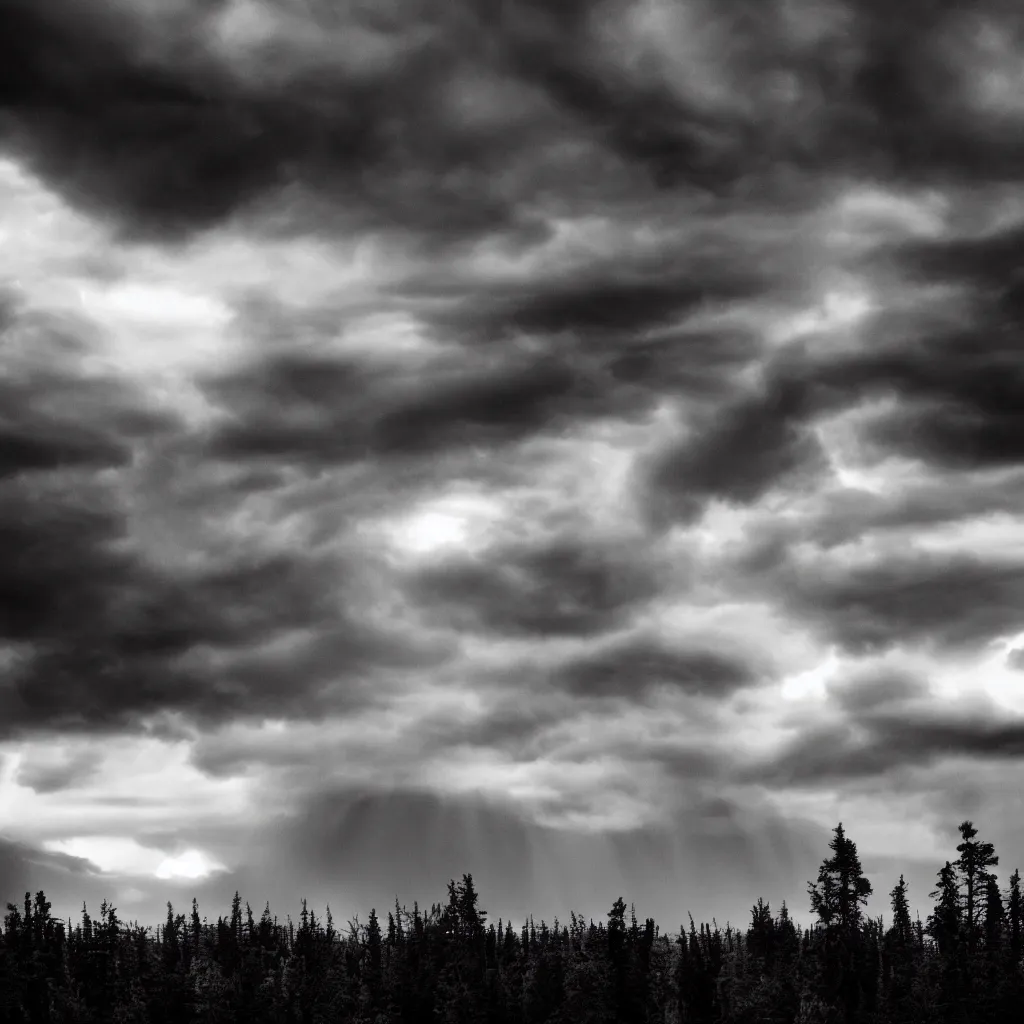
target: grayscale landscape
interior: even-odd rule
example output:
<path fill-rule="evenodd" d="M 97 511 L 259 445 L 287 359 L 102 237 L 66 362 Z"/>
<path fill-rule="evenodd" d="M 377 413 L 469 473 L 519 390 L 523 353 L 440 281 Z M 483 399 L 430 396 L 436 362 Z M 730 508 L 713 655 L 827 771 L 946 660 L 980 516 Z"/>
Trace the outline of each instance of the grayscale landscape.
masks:
<path fill-rule="evenodd" d="M 1023 988 L 1014 872 L 1024 856 L 1024 8 L 1004 0 L 199 0 L 0 0 L 0 908 L 0 1022 L 256 1018 L 260 978 L 278 978 L 266 1020 L 635 1020 L 1010 1021 Z M 412 997 L 392 915 L 403 937 L 424 928 L 423 978 Z M 279 988 L 298 956 L 331 999 Z M 151 945 L 161 981 L 112 950 Z M 96 982 L 93 946 L 122 966 Z"/>

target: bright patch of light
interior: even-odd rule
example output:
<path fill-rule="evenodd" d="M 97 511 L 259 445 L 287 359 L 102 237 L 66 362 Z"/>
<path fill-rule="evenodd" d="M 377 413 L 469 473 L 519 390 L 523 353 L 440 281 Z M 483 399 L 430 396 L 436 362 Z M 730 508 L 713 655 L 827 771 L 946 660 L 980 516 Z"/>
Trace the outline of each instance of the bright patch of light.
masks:
<path fill-rule="evenodd" d="M 968 552 L 979 559 L 990 558 L 1004 560 L 1024 560 L 1024 534 L 1019 517 L 1008 514 L 1004 514 L 968 521 L 961 521 L 934 527 L 930 531 L 915 538 L 914 545 L 916 550 L 952 557 Z"/>
<path fill-rule="evenodd" d="M 867 291 L 858 288 L 829 289 L 817 305 L 788 317 L 783 318 L 767 330 L 767 340 L 773 345 L 783 345 L 815 333 L 825 334 L 852 328 L 874 309 L 874 304 Z"/>
<path fill-rule="evenodd" d="M 939 193 L 932 191 L 917 196 L 897 193 L 869 187 L 859 187 L 846 193 L 836 205 L 832 214 L 835 224 L 830 236 L 832 241 L 843 243 L 859 242 L 869 244 L 897 234 L 907 234 L 919 237 L 939 237 L 944 230 L 948 201 Z"/>
<path fill-rule="evenodd" d="M 694 527 L 674 527 L 670 534 L 670 539 L 695 543 L 702 558 L 720 557 L 737 548 L 746 539 L 754 513 L 740 506 L 714 500 L 708 503 L 700 521 Z"/>
<path fill-rule="evenodd" d="M 429 511 L 412 517 L 398 529 L 397 536 L 401 545 L 411 552 L 419 554 L 429 553 L 441 548 L 458 546 L 466 537 L 466 522 L 462 517 L 452 514 L 434 511 Z"/>
<path fill-rule="evenodd" d="M 238 350 L 239 341 L 225 330 L 234 314 L 220 299 L 203 293 L 195 283 L 174 280 L 167 267 L 158 279 L 123 281 L 107 287 L 80 278 L 77 283 L 81 309 L 101 328 L 95 356 L 116 372 L 133 375 L 142 386 L 153 389 L 160 401 L 173 401 L 180 410 L 198 418 L 208 415 L 207 401 L 191 387 L 187 379 L 199 368 L 210 369 L 230 359 Z"/>
<path fill-rule="evenodd" d="M 160 879 L 171 879 L 175 878 L 198 879 L 203 878 L 218 870 L 224 870 L 224 866 L 213 861 L 200 851 L 193 849 L 189 849 L 178 855 L 164 859 L 155 870 L 155 876 Z"/>
<path fill-rule="evenodd" d="M 834 473 L 841 486 L 848 489 L 864 491 L 876 495 L 884 493 L 886 489 L 884 475 L 876 469 L 868 470 L 854 464 L 849 457 L 854 446 L 850 440 L 850 416 L 834 417 L 831 421 L 818 424 L 814 429 L 817 437 L 828 457 Z"/>
<path fill-rule="evenodd" d="M 885 488 L 877 476 L 863 470 L 842 465 L 838 460 L 833 459 L 833 467 L 837 478 L 842 486 L 849 489 L 860 490 L 876 494 L 882 494 Z"/>
<path fill-rule="evenodd" d="M 76 788 L 41 794 L 16 782 L 18 766 L 35 761 L 35 753 L 50 741 L 28 740 L 8 758 L 0 782 L 0 820 L 11 837 L 32 842 L 37 836 L 62 837 L 82 836 L 91 832 L 108 836 L 139 834 L 149 828 L 166 828 L 168 823 L 187 819 L 196 827 L 248 821 L 252 813 L 251 796 L 252 784 L 243 777 L 209 778 L 189 762 L 190 742 L 167 742 L 157 738 L 125 736 L 104 741 L 101 758 L 87 779 L 80 780 Z M 164 853 L 147 853 L 146 871 L 155 870 Z M 79 749 L 89 751 L 88 743 Z M 30 822 L 30 829 L 19 825 Z"/>
<path fill-rule="evenodd" d="M 148 324 L 153 323 L 179 329 L 197 326 L 223 326 L 229 318 L 229 312 L 221 303 L 202 295 L 187 292 L 165 285 L 137 283 L 122 283 L 103 289 L 86 283 L 80 290 L 81 298 L 86 311 L 102 317 L 113 316 Z"/>
<path fill-rule="evenodd" d="M 999 638 L 989 645 L 991 650 L 980 662 L 971 676 L 976 679 L 984 693 L 998 706 L 1013 713 L 1024 715 L 1024 689 L 1021 685 L 1021 670 L 1015 667 L 1010 660 L 1011 652 L 1024 646 L 1024 631 L 1011 636 Z"/>
<path fill-rule="evenodd" d="M 102 261 L 105 238 L 95 225 L 73 212 L 59 196 L 11 160 L 0 159 L 0 209 L 4 210 L 0 230 L 0 280 L 13 284 L 30 305 L 53 311 L 80 311 L 81 303 L 78 291 L 68 279 L 68 270 L 77 272 L 84 260 Z"/>
<path fill-rule="evenodd" d="M 105 836 L 91 836 L 45 841 L 42 847 L 50 852 L 62 853 L 86 860 L 102 872 L 133 875 L 152 875 L 164 856 L 160 851 L 141 846 L 136 840 L 129 838 Z"/>
<path fill-rule="evenodd" d="M 224 870 L 224 866 L 195 847 L 170 856 L 162 851 L 142 846 L 134 840 L 116 836 L 77 836 L 69 839 L 49 840 L 43 843 L 43 849 L 51 853 L 63 853 L 84 859 L 103 872 L 140 878 L 175 879 L 204 879 L 215 871 Z"/>
<path fill-rule="evenodd" d="M 834 677 L 839 665 L 839 661 L 835 647 L 832 647 L 824 661 L 808 670 L 785 678 L 781 684 L 781 694 L 785 700 L 815 699 L 825 699 L 827 683 Z"/>
<path fill-rule="evenodd" d="M 45 841 L 42 846 L 48 851 L 85 859 L 102 872 L 132 876 L 147 876 L 165 880 L 178 878 L 201 879 L 216 871 L 224 870 L 224 866 L 193 847 L 171 857 L 159 850 L 144 847 L 132 838 L 91 836 Z"/>
<path fill-rule="evenodd" d="M 485 547 L 488 528 L 501 516 L 501 507 L 494 501 L 476 495 L 453 495 L 426 502 L 411 513 L 387 525 L 385 529 L 393 546 L 405 555 L 424 556 L 456 551 L 476 551 Z"/>

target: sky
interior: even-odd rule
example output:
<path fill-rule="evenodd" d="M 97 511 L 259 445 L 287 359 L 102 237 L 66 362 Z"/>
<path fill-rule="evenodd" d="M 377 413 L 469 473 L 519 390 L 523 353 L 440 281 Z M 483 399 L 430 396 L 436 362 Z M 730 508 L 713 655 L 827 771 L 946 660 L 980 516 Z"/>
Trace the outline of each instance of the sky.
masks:
<path fill-rule="evenodd" d="M 445 0 L 5 0 L 0 30 L 0 902 L 43 888 L 61 917 L 110 899 L 123 919 L 158 924 L 169 900 L 217 919 L 237 888 L 255 909 L 296 917 L 302 897 L 337 920 L 446 899 L 446 881 L 471 871 L 490 917 L 604 916 L 619 894 L 670 932 L 693 918 L 746 927 L 758 896 L 810 924 L 807 889 L 841 820 L 875 889 L 868 911 L 885 914 L 901 871 L 920 916 L 965 817 L 997 848 L 1001 885 L 1024 858 L 1024 292 L 1024 12 L 1015 0 L 760 0 Z"/>

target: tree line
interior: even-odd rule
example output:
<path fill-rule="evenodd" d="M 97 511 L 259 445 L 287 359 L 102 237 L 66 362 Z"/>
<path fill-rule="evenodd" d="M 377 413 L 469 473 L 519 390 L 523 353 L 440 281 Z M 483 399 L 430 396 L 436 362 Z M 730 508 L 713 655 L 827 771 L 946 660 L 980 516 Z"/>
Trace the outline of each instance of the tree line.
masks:
<path fill-rule="evenodd" d="M 26 893 L 22 908 L 8 902 L 0 938 L 0 1024 L 107 1024 L 190 1024 L 194 1022 L 406 1024 L 718 1024 L 916 1024 L 1020 1021 L 1023 1003 L 1020 875 L 1015 869 L 1004 893 L 992 871 L 999 859 L 968 820 L 959 825 L 958 857 L 938 870 L 933 910 L 925 923 L 910 918 L 907 884 L 902 874 L 890 892 L 892 923 L 863 914 L 873 886 L 863 873 L 855 844 L 838 824 L 808 897 L 817 921 L 808 929 L 796 926 L 784 901 L 777 914 L 759 897 L 746 930 L 692 921 L 670 936 L 649 917 L 641 924 L 620 896 L 598 924 L 571 912 L 569 921 L 488 922 L 471 874 L 449 883 L 447 900 L 410 911 L 396 901 L 383 926 L 374 909 L 365 925 L 353 918 L 343 932 L 336 929 L 329 908 L 321 921 L 303 900 L 298 922 L 280 923 L 266 905 L 258 921 L 236 891 L 228 917 L 201 918 L 195 899 L 188 917 L 168 903 L 166 922 L 155 930 L 120 921 L 116 908 L 104 900 L 97 919 L 84 906 L 79 924 L 53 919 L 44 892 Z"/>

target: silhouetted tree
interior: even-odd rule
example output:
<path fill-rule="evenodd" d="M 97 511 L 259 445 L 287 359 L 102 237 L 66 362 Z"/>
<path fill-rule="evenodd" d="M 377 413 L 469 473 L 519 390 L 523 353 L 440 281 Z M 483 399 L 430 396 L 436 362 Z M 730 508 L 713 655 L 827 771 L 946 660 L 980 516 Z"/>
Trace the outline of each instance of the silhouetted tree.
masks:
<path fill-rule="evenodd" d="M 1010 947 L 1014 961 L 1019 961 L 1021 953 L 1021 926 L 1024 909 L 1022 902 L 1021 886 L 1019 870 L 1016 869 L 1010 877 L 1006 904 L 1009 929 L 1009 939 Z"/>
<path fill-rule="evenodd" d="M 1006 912 L 995 874 L 986 873 L 985 878 L 985 895 L 984 930 L 986 950 L 992 953 L 998 952 L 1002 944 L 1006 919 Z"/>
<path fill-rule="evenodd" d="M 955 862 L 964 890 L 964 914 L 963 923 L 965 927 L 969 954 L 973 955 L 977 940 L 982 931 L 980 920 L 983 913 L 983 900 L 979 900 L 979 892 L 983 893 L 988 875 L 987 868 L 998 865 L 998 858 L 994 853 L 994 844 L 976 840 L 978 832 L 971 821 L 966 820 L 958 827 L 963 841 L 956 848 L 961 857 Z"/>
<path fill-rule="evenodd" d="M 873 890 L 870 882 L 863 874 L 855 843 L 847 838 L 840 822 L 834 830 L 834 836 L 829 845 L 833 852 L 833 857 L 826 859 L 819 868 L 818 884 L 808 883 L 812 909 L 826 927 L 835 923 L 845 933 L 851 932 L 860 925 L 862 913 L 861 906 L 866 903 Z"/>
<path fill-rule="evenodd" d="M 934 910 L 928 917 L 926 930 L 936 941 L 940 954 L 945 955 L 951 954 L 960 938 L 962 920 L 960 896 L 954 867 L 948 860 L 938 873 L 939 882 L 936 889 L 929 893 L 930 898 L 937 900 Z"/>
<path fill-rule="evenodd" d="M 375 1016 L 383 1004 L 383 985 L 384 981 L 381 931 L 375 909 L 371 908 L 366 931 L 366 955 L 363 979 L 366 988 L 365 1005 L 371 1016 Z"/>
<path fill-rule="evenodd" d="M 754 968 L 760 972 L 771 974 L 774 969 L 776 938 L 775 922 L 771 914 L 770 905 L 760 898 L 751 911 L 751 924 L 746 933 L 748 954 L 756 961 Z"/>
<path fill-rule="evenodd" d="M 899 1021 L 906 1019 L 908 1013 L 907 1002 L 911 996 L 914 974 L 915 935 L 910 916 L 906 881 L 901 873 L 898 884 L 891 890 L 890 897 L 894 922 L 884 936 L 881 953 L 883 995 L 893 1006 L 893 1012 Z"/>
<path fill-rule="evenodd" d="M 829 846 L 834 855 L 824 860 L 820 868 L 817 883 L 808 883 L 811 907 L 825 928 L 825 936 L 821 956 L 821 995 L 827 1005 L 840 1005 L 845 1022 L 855 1021 L 865 985 L 867 966 L 864 960 L 867 954 L 861 929 L 863 907 L 873 890 L 870 881 L 864 876 L 855 843 L 846 836 L 842 824 L 838 823 Z"/>

